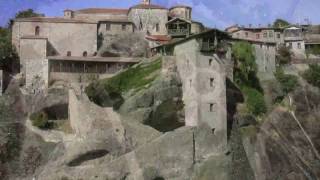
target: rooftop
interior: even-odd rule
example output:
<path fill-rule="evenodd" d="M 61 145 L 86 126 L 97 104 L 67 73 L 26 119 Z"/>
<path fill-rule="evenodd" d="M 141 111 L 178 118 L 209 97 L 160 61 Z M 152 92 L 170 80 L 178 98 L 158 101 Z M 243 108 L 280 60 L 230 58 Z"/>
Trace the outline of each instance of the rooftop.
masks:
<path fill-rule="evenodd" d="M 185 5 L 174 5 L 176 6 L 172 6 L 170 9 L 170 10 L 176 8 L 184 8 L 193 9 L 189 6 Z"/>
<path fill-rule="evenodd" d="M 57 23 L 81 23 L 96 24 L 96 22 L 90 21 L 81 20 L 77 19 L 70 19 L 58 17 L 33 17 L 29 18 L 19 18 L 14 21 L 19 22 L 40 22 Z"/>
<path fill-rule="evenodd" d="M 55 60 L 72 61 L 77 61 L 94 62 L 115 62 L 132 63 L 139 63 L 141 58 L 134 58 L 116 57 L 101 57 L 95 56 L 91 57 L 87 57 L 65 56 L 48 56 L 47 59 L 51 60 Z"/>
<path fill-rule="evenodd" d="M 137 5 L 136 5 L 130 8 L 131 9 L 168 9 L 164 7 L 159 5 L 151 4 L 139 4 Z"/>
<path fill-rule="evenodd" d="M 123 9 L 107 8 L 85 8 L 87 9 L 82 9 L 75 11 L 76 13 L 91 14 L 122 14 L 126 15 L 128 13 L 128 9 Z"/>

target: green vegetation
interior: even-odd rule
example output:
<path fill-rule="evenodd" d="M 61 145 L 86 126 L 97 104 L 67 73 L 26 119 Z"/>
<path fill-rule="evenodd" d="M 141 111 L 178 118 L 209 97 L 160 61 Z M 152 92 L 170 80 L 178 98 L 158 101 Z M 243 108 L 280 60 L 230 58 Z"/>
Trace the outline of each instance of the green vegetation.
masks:
<path fill-rule="evenodd" d="M 257 66 L 255 61 L 254 50 L 252 46 L 247 42 L 238 42 L 233 45 L 232 49 L 234 57 L 234 64 L 235 62 L 234 71 L 234 81 L 240 88 L 240 89 L 244 95 L 247 110 L 252 114 L 256 115 L 260 115 L 266 112 L 267 108 L 264 99 L 263 91 L 261 87 L 258 79 L 256 75 L 257 70 Z"/>
<path fill-rule="evenodd" d="M 30 117 L 31 122 L 32 120 L 32 125 L 37 127 L 41 129 L 51 129 L 53 128 L 53 124 L 54 123 L 50 122 L 49 123 L 48 114 L 42 111 L 41 112 L 33 113 Z"/>
<path fill-rule="evenodd" d="M 289 64 L 291 61 L 291 53 L 289 48 L 285 46 L 281 46 L 278 50 L 278 54 L 276 58 L 278 64 L 282 65 Z"/>
<path fill-rule="evenodd" d="M 306 81 L 314 86 L 319 87 L 320 89 L 320 65 L 316 64 L 311 64 L 313 65 L 309 65 L 309 69 L 304 72 L 302 76 L 303 76 L 303 77 Z"/>
<path fill-rule="evenodd" d="M 282 19 L 276 19 L 274 23 L 273 22 L 273 27 L 276 28 L 283 28 L 288 26 L 291 24 L 287 21 Z"/>
<path fill-rule="evenodd" d="M 123 103 L 122 93 L 123 94 L 131 90 L 135 90 L 136 92 L 144 88 L 153 81 L 154 81 L 158 74 L 159 73 L 155 73 L 160 70 L 162 65 L 162 61 L 160 57 L 159 59 L 147 64 L 140 64 L 134 67 L 132 67 L 125 71 L 111 78 L 103 80 L 92 83 L 86 88 L 86 92 L 90 100 L 103 107 L 112 106 L 116 109 Z"/>
<path fill-rule="evenodd" d="M 15 49 L 12 45 L 11 38 L 11 28 L 13 24 L 13 19 L 11 19 L 8 24 L 8 27 L 0 27 L 0 67 L 5 67 L 3 68 L 7 71 L 12 72 L 18 67 L 19 67 L 19 58 Z M 40 14 L 35 13 L 32 9 L 28 9 L 28 10 L 18 12 L 15 16 L 15 18 L 20 18 L 31 17 L 40 16 Z"/>
<path fill-rule="evenodd" d="M 306 54 L 309 55 L 311 54 L 316 55 L 320 55 L 320 45 L 315 45 L 317 46 L 313 46 L 309 48 L 306 48 Z"/>
<path fill-rule="evenodd" d="M 247 110 L 248 108 L 249 112 L 255 115 L 260 115 L 266 112 L 267 110 L 267 108 L 264 99 L 264 94 L 259 91 L 253 88 L 248 87 L 244 87 L 240 89 L 245 95 Z"/>
<path fill-rule="evenodd" d="M 39 14 L 33 11 L 35 10 L 32 9 L 25 9 L 27 10 L 18 11 L 20 12 L 16 13 L 15 17 L 9 21 L 8 26 L 11 27 L 12 27 L 14 19 L 20 18 L 24 18 L 35 17 L 40 17 L 44 15 L 40 14 Z"/>
<path fill-rule="evenodd" d="M 276 79 L 277 79 L 281 86 L 282 92 L 283 90 L 284 95 L 286 95 L 294 90 L 298 85 L 298 77 L 294 75 L 284 74 L 283 70 L 280 68 L 278 68 L 275 74 Z"/>

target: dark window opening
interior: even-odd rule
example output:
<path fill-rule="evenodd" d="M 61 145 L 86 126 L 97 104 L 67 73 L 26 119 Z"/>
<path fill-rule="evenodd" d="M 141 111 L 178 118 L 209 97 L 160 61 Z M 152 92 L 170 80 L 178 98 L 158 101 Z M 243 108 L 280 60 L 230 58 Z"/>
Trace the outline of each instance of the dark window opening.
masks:
<path fill-rule="evenodd" d="M 209 66 L 213 65 L 212 64 L 212 59 L 209 59 Z"/>
<path fill-rule="evenodd" d="M 246 31 L 245 36 L 248 37 L 248 32 L 247 33 Z"/>
<path fill-rule="evenodd" d="M 213 111 L 214 104 L 210 104 L 210 112 L 214 112 Z"/>
<path fill-rule="evenodd" d="M 279 34 L 277 34 L 277 38 L 280 39 L 281 37 L 281 35 Z"/>
<path fill-rule="evenodd" d="M 215 132 L 215 128 L 212 128 L 212 134 L 216 133 Z"/>
<path fill-rule="evenodd" d="M 40 27 L 38 26 L 36 26 L 35 31 L 35 35 L 38 36 L 39 36 L 40 32 Z"/>
<path fill-rule="evenodd" d="M 106 24 L 106 31 L 110 31 L 111 29 L 111 24 Z"/>
<path fill-rule="evenodd" d="M 256 34 L 256 39 L 260 39 L 260 34 Z"/>
<path fill-rule="evenodd" d="M 298 43 L 298 49 L 301 49 L 301 43 Z"/>
<path fill-rule="evenodd" d="M 125 31 L 126 29 L 126 24 L 122 24 L 122 31 Z"/>
<path fill-rule="evenodd" d="M 214 78 L 210 78 L 210 87 L 213 87 Z"/>
<path fill-rule="evenodd" d="M 190 88 L 192 85 L 192 80 L 190 78 Z"/>
<path fill-rule="evenodd" d="M 83 53 L 83 57 L 87 57 L 87 51 L 84 51 Z"/>
<path fill-rule="evenodd" d="M 156 32 L 159 32 L 160 30 L 159 24 L 156 24 Z"/>
<path fill-rule="evenodd" d="M 71 56 L 71 51 L 68 51 L 67 54 L 67 56 Z"/>

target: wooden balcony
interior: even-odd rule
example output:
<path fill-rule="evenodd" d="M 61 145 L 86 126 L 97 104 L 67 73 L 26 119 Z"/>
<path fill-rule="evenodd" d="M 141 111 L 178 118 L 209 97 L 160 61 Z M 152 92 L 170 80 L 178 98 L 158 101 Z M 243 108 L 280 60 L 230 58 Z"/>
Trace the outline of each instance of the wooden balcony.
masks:
<path fill-rule="evenodd" d="M 168 29 L 168 34 L 172 36 L 184 36 L 189 35 L 189 29 Z"/>
<path fill-rule="evenodd" d="M 214 46 L 214 43 L 202 42 L 201 51 L 213 51 L 217 48 Z"/>

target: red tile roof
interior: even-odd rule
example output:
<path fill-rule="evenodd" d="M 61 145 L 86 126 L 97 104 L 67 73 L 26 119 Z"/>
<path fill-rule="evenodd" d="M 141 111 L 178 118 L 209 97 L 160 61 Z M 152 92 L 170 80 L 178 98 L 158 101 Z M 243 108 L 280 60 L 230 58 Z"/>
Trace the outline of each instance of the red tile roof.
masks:
<path fill-rule="evenodd" d="M 76 11 L 77 13 L 92 14 L 126 14 L 128 13 L 128 9 L 118 9 L 102 8 L 89 8 L 85 9 L 81 9 Z"/>
<path fill-rule="evenodd" d="M 171 39 L 171 37 L 166 35 L 149 35 L 145 37 L 147 38 L 146 39 L 150 40 L 159 41 L 170 41 Z"/>
<path fill-rule="evenodd" d="M 76 19 L 59 18 L 57 17 L 32 17 L 30 18 L 19 18 L 14 21 L 19 22 L 41 22 L 58 23 L 81 23 L 96 24 L 96 22 L 82 20 Z"/>
<path fill-rule="evenodd" d="M 136 5 L 130 8 L 131 9 L 168 9 L 164 7 L 159 5 L 149 4 L 150 5 L 144 4 L 139 4 L 137 5 Z"/>

